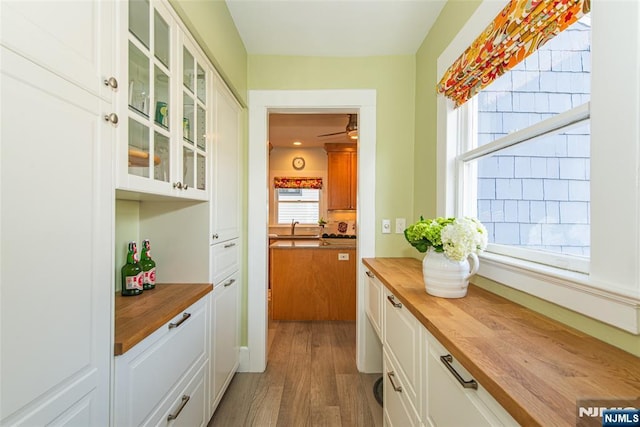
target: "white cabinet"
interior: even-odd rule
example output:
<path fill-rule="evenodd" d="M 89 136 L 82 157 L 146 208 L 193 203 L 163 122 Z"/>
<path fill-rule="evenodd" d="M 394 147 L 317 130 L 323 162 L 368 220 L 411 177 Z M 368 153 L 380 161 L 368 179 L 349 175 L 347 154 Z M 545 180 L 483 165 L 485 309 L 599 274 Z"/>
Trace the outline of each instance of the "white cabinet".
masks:
<path fill-rule="evenodd" d="M 427 362 L 427 391 L 427 408 L 425 412 L 429 425 L 440 427 L 453 427 L 470 425 L 477 426 L 517 426 L 518 424 L 495 400 L 450 354 L 425 328 L 423 332 L 428 347 Z"/>
<path fill-rule="evenodd" d="M 423 376 L 421 324 L 417 320 L 408 310 L 386 287 L 383 293 L 384 297 L 383 306 L 383 345 L 385 353 L 385 364 L 391 363 L 394 367 L 392 370 L 395 377 L 402 385 L 402 392 L 410 413 L 416 415 L 420 413 L 422 403 L 421 388 Z M 391 370 L 384 370 L 384 375 L 388 377 Z"/>
<path fill-rule="evenodd" d="M 425 425 L 434 427 L 485 426 L 517 426 L 518 424 L 507 412 L 451 355 L 445 348 L 416 318 L 404 305 L 372 272 L 368 271 L 368 283 L 366 297 L 366 312 L 378 335 L 382 337 L 383 348 L 384 402 L 384 424 L 390 426 L 414 426 Z M 381 324 L 380 333 L 376 327 Z"/>
<path fill-rule="evenodd" d="M 241 204 L 241 179 L 242 175 L 241 156 L 241 137 L 240 107 L 226 87 L 220 81 L 216 79 L 215 90 L 215 134 L 211 167 L 212 173 L 212 192 L 210 202 L 211 207 L 210 242 L 214 244 L 239 237 Z"/>
<path fill-rule="evenodd" d="M 113 216 L 112 147 L 115 129 L 103 117 L 113 112 L 111 91 L 102 84 L 105 77 L 113 75 L 112 2 L 4 2 L 0 4 L 1 47 L 0 74 L 2 124 L 1 128 L 0 187 L 0 280 L 2 286 L 0 305 L 0 425 L 109 425 L 110 365 L 113 342 L 110 338 L 113 294 L 112 250 Z"/>
<path fill-rule="evenodd" d="M 383 301 L 383 286 L 371 271 L 367 271 L 366 273 L 368 277 L 367 281 L 368 283 L 366 287 L 366 303 L 365 307 L 367 316 L 373 328 L 381 342 L 383 341 L 382 328 L 382 315 L 383 311 L 382 307 Z"/>
<path fill-rule="evenodd" d="M 125 353 L 115 359 L 115 426 L 159 425 L 167 423 L 169 414 L 175 415 L 184 402 L 184 407 L 173 423 L 180 425 L 201 425 L 207 421 L 204 402 L 205 396 L 205 375 L 208 364 L 207 334 L 209 297 L 204 297 Z M 183 421 L 186 419 L 199 421 L 192 424 Z"/>
<path fill-rule="evenodd" d="M 239 273 L 236 272 L 215 286 L 212 296 L 211 312 L 212 338 L 210 344 L 210 352 L 211 358 L 209 384 L 208 417 L 212 415 L 238 367 L 239 361 L 239 305 L 240 301 L 239 294 L 240 288 Z"/>
<path fill-rule="evenodd" d="M 131 0 L 127 2 L 118 2 L 118 17 L 121 30 L 119 46 L 120 80 L 119 95 L 120 127 L 117 155 L 117 189 L 134 192 L 192 199 L 207 200 L 209 195 L 207 171 L 209 144 L 212 126 L 213 104 L 213 69 L 199 48 L 177 18 L 168 3 L 160 1 Z"/>

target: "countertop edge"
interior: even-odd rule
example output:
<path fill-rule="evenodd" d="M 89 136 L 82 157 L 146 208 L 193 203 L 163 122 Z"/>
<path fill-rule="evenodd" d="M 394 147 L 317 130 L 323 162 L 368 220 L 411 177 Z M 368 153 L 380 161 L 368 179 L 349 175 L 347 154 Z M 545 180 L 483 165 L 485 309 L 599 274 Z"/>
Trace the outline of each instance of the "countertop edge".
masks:
<path fill-rule="evenodd" d="M 114 356 L 122 355 L 149 336 L 184 310 L 205 296 L 213 290 L 213 285 L 208 283 L 200 284 L 157 284 L 155 289 L 144 292 L 138 296 L 122 297 L 118 292 L 115 299 L 115 322 Z"/>

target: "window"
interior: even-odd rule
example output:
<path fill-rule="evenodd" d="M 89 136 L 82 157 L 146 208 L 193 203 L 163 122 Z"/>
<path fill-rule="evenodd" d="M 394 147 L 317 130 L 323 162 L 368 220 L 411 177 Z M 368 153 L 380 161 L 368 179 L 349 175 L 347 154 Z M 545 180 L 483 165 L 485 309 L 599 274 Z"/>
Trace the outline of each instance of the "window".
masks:
<path fill-rule="evenodd" d="M 278 224 L 289 224 L 293 221 L 297 221 L 302 224 L 317 224 L 319 219 L 320 199 L 320 189 L 294 188 L 275 188 L 275 194 L 277 205 L 277 211 Z"/>
<path fill-rule="evenodd" d="M 484 89 L 462 107 L 461 116 L 471 125 L 470 130 L 461 135 L 459 166 L 462 171 L 458 183 L 461 200 L 460 211 L 481 220 L 489 232 L 489 251 L 576 271 L 587 272 L 590 249 L 590 131 L 589 120 L 590 78 L 590 15 L 586 15 Z"/>
<path fill-rule="evenodd" d="M 582 255 L 573 256 L 577 249 L 559 248 L 559 252 L 542 251 L 533 248 L 537 230 L 526 230 L 528 239 L 520 246 L 508 245 L 506 255 L 496 251 L 483 253 L 478 275 L 636 334 L 640 333 L 640 175 L 640 127 L 634 118 L 640 117 L 640 83 L 637 72 L 640 61 L 640 29 L 637 25 L 640 8 L 639 2 L 592 2 L 591 50 L 582 57 L 591 56 L 590 95 L 572 96 L 571 104 L 560 110 L 540 114 L 539 120 L 532 120 L 491 138 L 481 135 L 480 114 L 490 109 L 491 97 L 486 100 L 486 106 L 466 104 L 454 109 L 454 102 L 442 96 L 438 97 L 437 194 L 437 214 L 445 216 L 465 214 L 491 215 L 491 222 L 507 223 L 498 216 L 494 222 L 493 211 L 483 211 L 493 199 L 477 197 L 486 189 L 480 179 L 490 179 L 488 171 L 510 164 L 509 156 L 513 156 L 514 171 L 517 157 L 528 151 L 532 155 L 518 161 L 522 179 L 536 179 L 542 172 L 540 154 L 554 146 L 556 138 L 567 137 L 567 152 L 570 146 L 574 157 L 556 154 L 545 159 L 545 164 L 588 163 L 583 174 L 577 174 L 578 168 L 569 169 L 566 187 L 581 187 L 583 202 L 588 202 L 588 250 L 582 242 L 554 246 L 581 246 Z M 507 3 L 485 0 L 437 60 L 438 75 L 442 76 Z M 584 230 L 584 207 L 575 211 L 564 210 L 564 218 L 572 218 Z M 501 213 L 506 219 L 520 214 L 521 210 L 513 211 L 512 199 L 505 198 Z M 587 260 L 588 272 L 570 265 L 574 258 Z M 577 84 L 581 78 L 560 80 L 559 88 Z M 526 77 L 528 62 L 524 61 L 518 77 Z M 543 254 L 547 260 L 537 261 L 530 254 Z M 557 203 L 556 217 L 562 214 L 559 200 L 550 200 Z M 529 220 L 532 214 L 531 206 L 536 199 L 532 196 L 529 201 Z M 539 186 L 526 189 L 539 196 Z M 466 185 L 457 186 L 461 174 Z M 470 101 L 480 104 L 481 94 Z M 539 226 L 556 224 L 548 219 Z M 590 143 L 582 143 L 588 132 Z M 532 97 L 520 91 L 517 96 Z M 498 247 L 494 228 L 494 247 Z M 488 91 L 500 86 L 486 86 Z M 559 263 L 549 262 L 554 256 Z M 472 140 L 476 146 L 466 145 Z"/>

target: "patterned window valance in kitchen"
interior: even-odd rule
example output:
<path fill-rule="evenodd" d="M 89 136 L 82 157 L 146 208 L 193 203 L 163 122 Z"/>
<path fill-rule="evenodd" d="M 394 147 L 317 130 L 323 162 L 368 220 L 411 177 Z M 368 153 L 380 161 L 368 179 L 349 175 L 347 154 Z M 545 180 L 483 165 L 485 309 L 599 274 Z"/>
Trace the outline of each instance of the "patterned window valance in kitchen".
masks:
<path fill-rule="evenodd" d="M 274 177 L 274 184 L 275 188 L 295 188 L 318 189 L 322 189 L 322 177 Z"/>
<path fill-rule="evenodd" d="M 590 11 L 590 0 L 511 0 L 482 33 L 447 70 L 437 86 L 437 91 L 454 101 L 457 107 L 461 105 L 506 72 L 522 61 L 537 49 Z"/>

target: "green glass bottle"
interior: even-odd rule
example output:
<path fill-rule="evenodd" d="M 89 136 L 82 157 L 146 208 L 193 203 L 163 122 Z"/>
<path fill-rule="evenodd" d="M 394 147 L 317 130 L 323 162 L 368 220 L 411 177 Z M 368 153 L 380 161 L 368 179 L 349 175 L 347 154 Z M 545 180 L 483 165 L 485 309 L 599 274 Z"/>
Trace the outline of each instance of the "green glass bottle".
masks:
<path fill-rule="evenodd" d="M 122 284 L 121 293 L 124 296 L 140 295 L 143 291 L 143 272 L 141 267 L 137 260 L 137 243 L 132 241 L 128 245 L 128 251 L 126 264 L 121 269 Z"/>
<path fill-rule="evenodd" d="M 143 272 L 143 290 L 155 289 L 156 273 L 156 265 L 155 260 L 151 259 L 150 252 L 150 244 L 148 239 L 144 239 L 142 245 L 140 264 Z"/>

